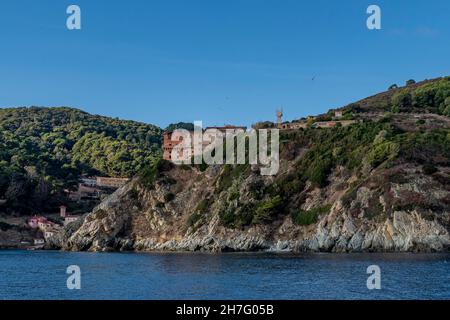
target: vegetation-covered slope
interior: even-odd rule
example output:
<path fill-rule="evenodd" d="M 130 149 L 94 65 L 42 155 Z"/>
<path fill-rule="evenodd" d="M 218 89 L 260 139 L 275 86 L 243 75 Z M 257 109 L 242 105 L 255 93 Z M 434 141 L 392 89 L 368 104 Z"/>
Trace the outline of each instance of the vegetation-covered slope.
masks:
<path fill-rule="evenodd" d="M 255 250 L 259 249 L 333 251 L 378 251 L 447 250 L 450 246 L 450 120 L 433 107 L 418 104 L 409 112 L 392 112 L 391 107 L 381 107 L 379 95 L 365 100 L 364 107 L 351 108 L 352 116 L 359 121 L 347 127 L 301 129 L 281 132 L 280 169 L 276 176 L 261 176 L 258 166 L 243 165 L 205 166 L 177 166 L 161 160 L 100 205 L 82 221 L 56 237 L 51 246 L 73 250 Z M 446 78 L 414 85 L 415 91 L 426 91 L 430 84 L 446 87 L 450 80 Z M 440 101 L 446 101 L 450 95 L 446 90 Z M 382 97 L 395 97 L 395 92 L 387 92 Z"/>
<path fill-rule="evenodd" d="M 132 177 L 141 169 L 151 164 L 155 158 L 160 156 L 161 142 L 161 129 L 155 126 L 132 121 L 127 121 L 92 115 L 73 108 L 32 108 L 18 108 L 0 109 L 0 198 L 8 200 L 0 209 L 9 212 L 29 213 L 50 208 L 60 201 L 61 191 L 65 188 L 75 187 L 81 174 L 94 174 L 110 176 Z"/>
<path fill-rule="evenodd" d="M 354 110 L 358 112 L 374 112 L 387 111 L 396 113 L 400 112 L 411 113 L 432 113 L 442 115 L 450 116 L 450 77 L 444 77 L 435 79 L 422 81 L 417 83 L 413 80 L 409 80 L 404 87 L 399 87 L 395 84 L 390 87 L 389 90 L 348 105 L 345 109 L 349 111 Z"/>

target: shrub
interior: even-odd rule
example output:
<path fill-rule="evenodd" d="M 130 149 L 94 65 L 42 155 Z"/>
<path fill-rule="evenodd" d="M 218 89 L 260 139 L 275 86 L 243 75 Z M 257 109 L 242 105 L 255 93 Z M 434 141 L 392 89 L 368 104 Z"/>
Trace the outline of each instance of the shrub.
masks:
<path fill-rule="evenodd" d="M 311 167 L 309 169 L 306 174 L 307 174 L 308 179 L 313 183 L 321 187 L 325 186 L 327 183 L 327 179 L 332 167 L 332 163 L 331 159 L 327 158 L 323 159 L 320 159 L 312 163 Z"/>
<path fill-rule="evenodd" d="M 233 201 L 237 199 L 239 199 L 240 195 L 240 192 L 237 190 L 236 190 L 231 193 L 230 194 L 228 198 L 229 201 Z"/>
<path fill-rule="evenodd" d="M 450 97 L 447 97 L 444 102 L 444 104 L 442 108 L 442 111 L 443 115 L 448 116 L 450 117 Z"/>
<path fill-rule="evenodd" d="M 233 180 L 239 177 L 244 175 L 250 168 L 250 164 L 242 164 L 234 166 L 231 165 L 225 165 L 221 174 L 218 181 L 217 188 L 217 193 L 219 193 L 226 190 L 230 188 L 233 182 Z"/>
<path fill-rule="evenodd" d="M 188 218 L 187 222 L 188 226 L 193 227 L 201 218 L 201 214 L 197 212 L 195 212 Z"/>
<path fill-rule="evenodd" d="M 222 224 L 228 228 L 237 228 L 251 225 L 252 223 L 255 211 L 254 204 L 252 203 L 247 203 L 243 204 L 239 204 L 236 209 L 234 208 L 223 210 L 219 213 L 219 216 Z"/>
<path fill-rule="evenodd" d="M 390 141 L 386 141 L 380 144 L 379 144 L 372 148 L 368 155 L 368 161 L 370 165 L 374 168 L 378 167 L 379 165 L 388 160 L 393 160 L 397 156 L 399 151 L 399 146 L 395 143 Z"/>
<path fill-rule="evenodd" d="M 129 194 L 130 199 L 135 200 L 135 201 L 139 199 L 139 192 L 134 188 L 133 188 L 129 191 L 128 195 Z"/>
<path fill-rule="evenodd" d="M 12 228 L 13 226 L 7 223 L 3 222 L 0 221 L 0 230 L 2 231 L 6 231 Z"/>
<path fill-rule="evenodd" d="M 175 195 L 174 194 L 169 192 L 170 193 L 165 194 L 164 197 L 164 201 L 167 203 L 171 201 L 175 198 Z"/>
<path fill-rule="evenodd" d="M 322 214 L 328 213 L 331 209 L 331 205 L 326 205 L 326 206 L 315 208 L 308 211 L 301 210 L 297 212 L 295 212 L 291 215 L 293 222 L 299 225 L 305 226 L 313 224 L 317 222 L 318 221 L 318 217 Z"/>
<path fill-rule="evenodd" d="M 161 159 L 157 161 L 152 165 L 148 167 L 141 172 L 139 177 L 139 181 L 146 187 L 150 189 L 154 187 L 154 184 L 156 180 L 160 175 L 162 172 L 167 171 L 172 167 L 172 163 L 168 161 Z"/>
<path fill-rule="evenodd" d="M 403 109 L 408 109 L 411 107 L 412 103 L 412 98 L 410 92 L 407 90 L 403 90 L 393 95 L 391 100 L 393 112 L 397 113 Z"/>
<path fill-rule="evenodd" d="M 258 204 L 255 210 L 255 214 L 252 221 L 254 223 L 259 223 L 263 221 L 269 220 L 271 216 L 278 212 L 282 205 L 282 200 L 281 196 L 278 195 L 274 197 L 267 199 L 263 201 Z"/>
<path fill-rule="evenodd" d="M 98 210 L 94 213 L 95 219 L 100 219 L 98 220 L 106 218 L 108 215 L 109 214 L 105 211 L 101 209 Z"/>
<path fill-rule="evenodd" d="M 423 119 L 420 119 L 415 122 L 420 125 L 421 125 L 426 123 L 427 122 Z"/>
<path fill-rule="evenodd" d="M 265 186 L 263 181 L 261 180 L 257 180 L 252 182 L 249 184 L 249 192 L 251 197 L 257 199 L 261 199 L 264 189 Z"/>
<path fill-rule="evenodd" d="M 199 204 L 198 204 L 196 208 L 196 212 L 203 213 L 205 213 L 211 204 L 212 201 L 208 198 L 204 198 L 206 199 L 201 200 Z"/>
<path fill-rule="evenodd" d="M 191 166 L 190 166 L 186 164 L 182 164 L 179 166 L 181 170 L 189 171 L 191 170 Z"/>
<path fill-rule="evenodd" d="M 296 177 L 289 180 L 284 181 L 281 185 L 281 190 L 286 196 L 295 194 L 302 191 L 305 185 L 304 184 L 298 177 Z"/>
<path fill-rule="evenodd" d="M 204 172 L 208 167 L 208 166 L 203 160 L 202 163 L 198 165 L 198 169 L 202 172 Z"/>
<path fill-rule="evenodd" d="M 410 132 L 399 135 L 395 137 L 396 142 L 401 146 L 401 155 L 403 159 L 421 164 L 425 164 L 430 163 L 430 159 L 434 159 L 434 165 L 447 165 L 450 154 L 450 140 L 448 137 L 449 133 L 449 129 L 442 130 L 438 129 L 431 132 L 416 132 L 412 133 Z"/>
<path fill-rule="evenodd" d="M 219 214 L 222 223 L 225 227 L 232 228 L 236 227 L 236 220 L 237 216 L 231 211 L 224 211 Z"/>
<path fill-rule="evenodd" d="M 422 169 L 423 173 L 427 175 L 430 175 L 436 173 L 438 170 L 434 165 L 430 164 L 425 164 Z"/>
<path fill-rule="evenodd" d="M 166 205 L 162 202 L 157 202 L 155 205 L 156 208 L 162 208 Z"/>
<path fill-rule="evenodd" d="M 342 203 L 345 208 L 349 208 L 351 205 L 352 201 L 356 198 L 357 194 L 357 191 L 360 185 L 360 182 L 358 181 L 354 181 L 346 192 L 342 197 L 341 199 Z"/>
<path fill-rule="evenodd" d="M 205 198 L 200 201 L 195 210 L 193 214 L 188 218 L 187 223 L 190 226 L 194 226 L 202 217 L 208 210 L 212 202 L 213 201 L 209 198 Z"/>
<path fill-rule="evenodd" d="M 161 181 L 164 183 L 171 185 L 173 185 L 177 183 L 177 180 L 169 176 L 165 176 L 161 178 Z"/>
<path fill-rule="evenodd" d="M 343 120 L 353 120 L 355 118 L 355 114 L 353 112 L 349 112 L 349 113 L 344 114 L 342 118 L 340 119 Z"/>
<path fill-rule="evenodd" d="M 435 219 L 435 214 L 428 212 L 421 211 L 420 213 L 421 213 L 422 218 L 423 218 L 428 221 L 434 221 Z"/>

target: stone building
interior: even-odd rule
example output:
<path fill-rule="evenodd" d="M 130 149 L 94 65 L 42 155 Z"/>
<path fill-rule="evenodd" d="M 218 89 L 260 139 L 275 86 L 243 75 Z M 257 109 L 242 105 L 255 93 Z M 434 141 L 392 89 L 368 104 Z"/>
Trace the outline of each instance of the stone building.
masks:
<path fill-rule="evenodd" d="M 178 141 L 172 140 L 172 136 L 173 132 L 165 132 L 163 135 L 163 159 L 166 160 L 171 161 L 172 159 L 172 151 L 178 144 L 182 142 L 182 138 L 181 137 Z M 192 141 L 194 132 L 193 131 L 189 131 L 191 137 L 191 141 Z M 179 150 L 179 156 L 183 155 L 182 154 L 182 150 Z M 191 151 L 193 154 L 193 147 L 192 145 Z"/>
<path fill-rule="evenodd" d="M 102 187 L 119 188 L 126 184 L 129 180 L 129 178 L 113 177 L 112 178 L 108 177 L 96 177 L 96 184 L 98 187 Z"/>
<path fill-rule="evenodd" d="M 182 142 L 182 137 L 177 141 L 172 139 L 173 131 L 168 132 L 164 132 L 163 137 L 163 159 L 170 161 L 172 160 L 172 154 L 173 150 L 176 146 Z M 244 131 L 245 132 L 247 128 L 244 126 L 224 125 L 226 126 L 219 126 L 207 127 L 203 132 L 207 130 L 218 130 L 226 137 L 231 135 L 235 135 L 240 132 Z M 194 131 L 189 131 L 191 139 L 191 154 L 194 154 L 194 147 L 193 143 L 194 135 Z M 180 158 L 182 156 L 183 150 L 181 148 L 177 151 Z M 208 145 L 208 142 L 203 142 L 202 146 L 204 147 Z"/>
<path fill-rule="evenodd" d="M 308 125 L 309 124 L 305 121 L 294 121 L 290 122 L 283 122 L 278 129 L 287 130 L 302 129 L 300 128 L 306 129 Z"/>

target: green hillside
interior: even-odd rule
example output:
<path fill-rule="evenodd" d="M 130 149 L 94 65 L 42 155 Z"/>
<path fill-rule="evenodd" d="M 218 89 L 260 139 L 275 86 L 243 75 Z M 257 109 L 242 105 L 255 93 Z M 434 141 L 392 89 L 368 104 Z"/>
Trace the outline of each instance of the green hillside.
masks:
<path fill-rule="evenodd" d="M 0 210 L 24 213 L 40 209 L 44 210 L 57 202 L 63 189 L 74 187 L 82 174 L 112 176 L 131 177 L 144 167 L 152 163 L 161 153 L 161 129 L 155 126 L 137 122 L 114 119 L 90 114 L 76 109 L 63 107 L 57 108 L 16 108 L 0 109 L 0 198 L 8 200 Z"/>
<path fill-rule="evenodd" d="M 396 113 L 429 113 L 450 116 L 450 76 L 435 79 L 422 81 L 417 83 L 413 80 L 408 80 L 405 85 L 401 87 L 395 84 L 391 85 L 387 91 L 372 96 L 346 106 L 344 110 L 360 112 L 377 112 L 384 111 Z"/>

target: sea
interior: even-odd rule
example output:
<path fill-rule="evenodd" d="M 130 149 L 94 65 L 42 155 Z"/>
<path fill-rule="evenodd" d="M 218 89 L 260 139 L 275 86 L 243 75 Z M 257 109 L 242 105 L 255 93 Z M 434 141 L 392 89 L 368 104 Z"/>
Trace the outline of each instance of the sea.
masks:
<path fill-rule="evenodd" d="M 370 300 L 383 299 L 395 300 L 404 299 L 450 299 L 450 253 L 421 254 L 417 253 L 367 253 L 337 254 L 326 253 L 308 254 L 266 253 L 228 253 L 220 254 L 198 253 L 102 253 L 12 250 L 1 250 L 0 255 L 0 299 L 7 300 L 72 300 L 105 299 L 146 300 L 199 299 L 264 300 L 281 299 L 285 300 L 312 299 L 330 300 L 339 299 L 351 300 L 356 299 Z"/>

